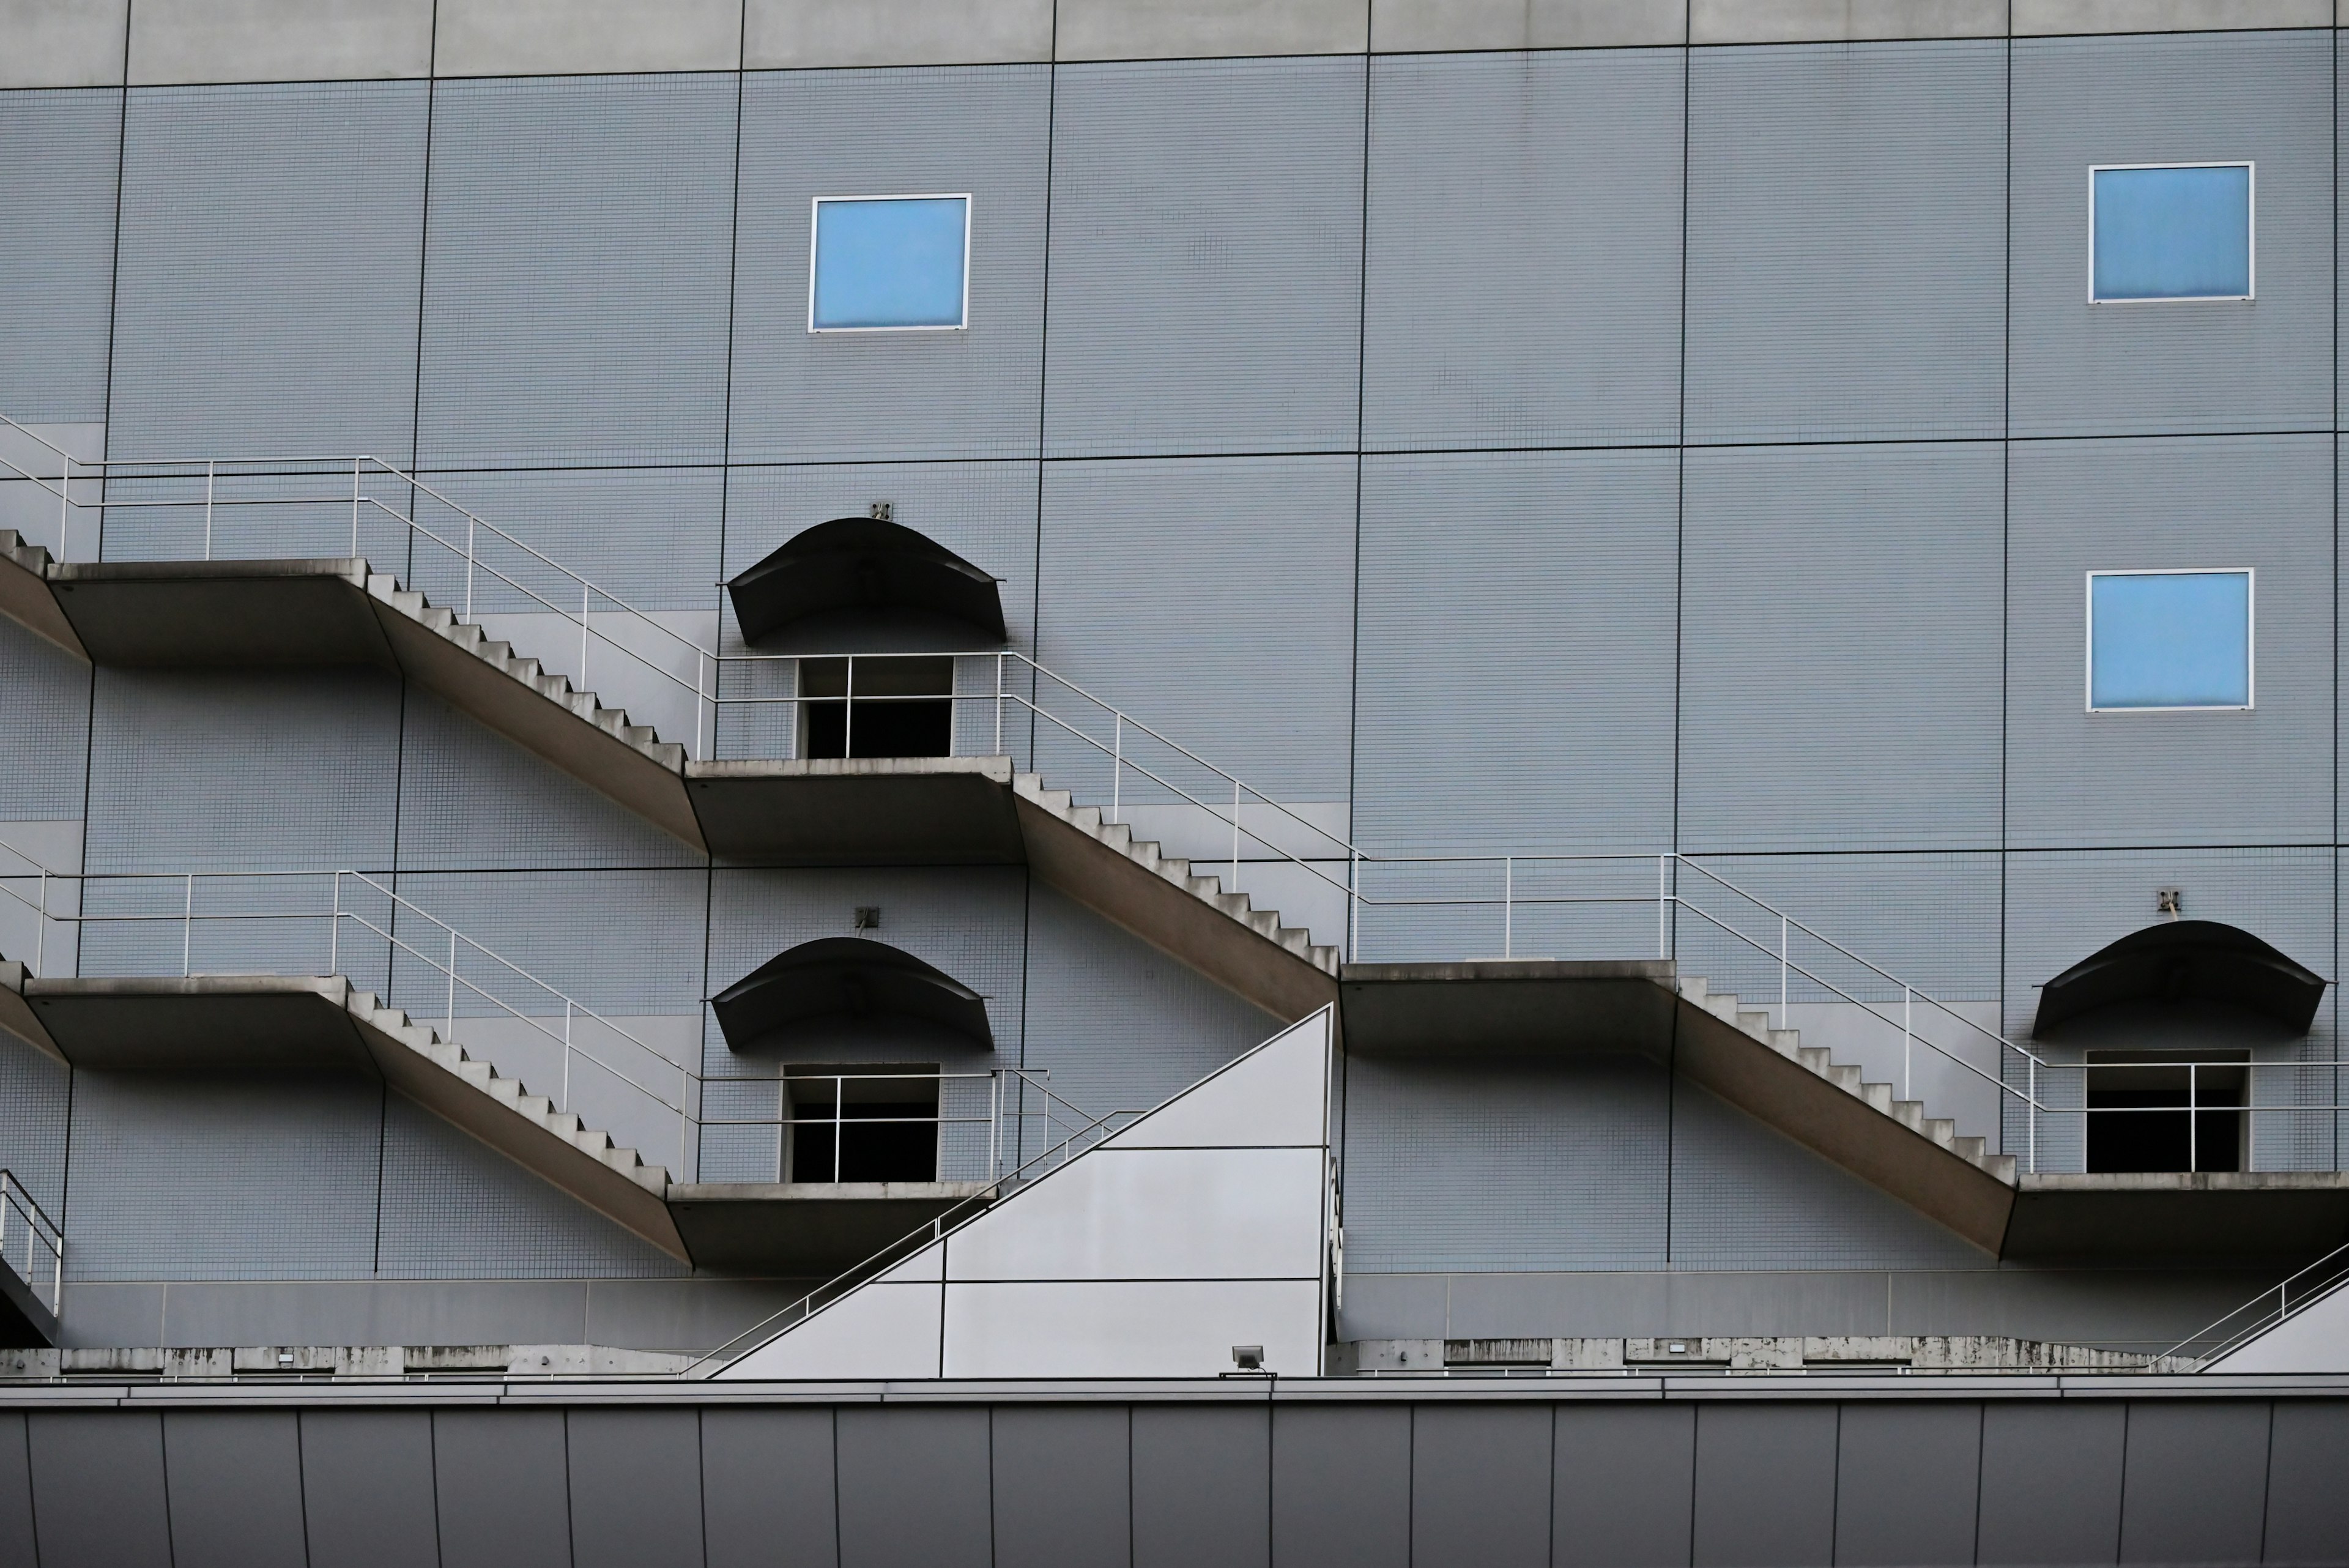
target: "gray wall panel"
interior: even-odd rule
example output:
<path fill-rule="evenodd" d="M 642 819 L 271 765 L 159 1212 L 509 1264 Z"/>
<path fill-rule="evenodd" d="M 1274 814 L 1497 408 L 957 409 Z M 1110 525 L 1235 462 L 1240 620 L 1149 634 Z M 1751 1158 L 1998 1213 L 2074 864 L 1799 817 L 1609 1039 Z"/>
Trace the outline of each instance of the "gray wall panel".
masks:
<path fill-rule="evenodd" d="M 164 1415 L 164 1441 L 174 1568 L 304 1568 L 309 1561 L 304 1526 L 304 1480 L 297 1415 L 292 1411 L 172 1411 Z"/>
<path fill-rule="evenodd" d="M 0 230 L 0 274 L 11 281 L 0 294 L 0 412 L 21 422 L 101 421 L 105 416 L 122 100 L 119 89 L 0 92 L 0 145 L 10 151 L 0 162 L 0 204 L 12 217 Z"/>
<path fill-rule="evenodd" d="M 1133 1532 L 1134 1568 L 1189 1568 L 1210 1562 L 1229 1568 L 1268 1568 L 1270 1562 L 1271 1414 L 1269 1407 L 1145 1405 L 1132 1408 Z"/>
<path fill-rule="evenodd" d="M 1562 1568 L 1655 1568 L 1691 1562 L 1696 1410 L 1693 1406 L 1591 1403 L 1558 1406 L 1556 1412 L 1554 1563 Z"/>
<path fill-rule="evenodd" d="M 1663 1264 L 1666 1246 L 1667 1080 L 1661 1069 L 1629 1054 L 1548 1062 L 1522 1057 L 1350 1058 L 1345 1070 L 1345 1186 L 1348 1268 L 1365 1272 L 1653 1268 Z"/>
<path fill-rule="evenodd" d="M 1039 659 L 1055 672 L 1283 804 L 1343 802 L 1348 789 L 1355 463 L 1345 457 L 1050 464 L 1043 478 Z M 1114 740 L 1106 714 L 1048 684 L 1039 701 L 1103 748 L 1043 732 L 1038 763 L 1050 785 L 1076 789 L 1081 800 L 1107 802 Z M 1199 799 L 1227 798 L 1229 784 L 1136 738 L 1137 760 Z M 1127 800 L 1170 798 L 1150 781 L 1129 777 Z M 1168 595 L 1160 613 L 1135 614 L 1138 595 Z M 1167 540 L 1180 540 L 1170 561 L 1155 554 Z"/>
<path fill-rule="evenodd" d="M 0 619 L 0 724 L 11 738 L 12 764 L 0 774 L 0 820 L 48 820 L 79 817 L 83 812 L 91 671 L 59 649 L 8 619 Z M 0 853 L 12 870 L 20 868 L 13 857 Z"/>
<path fill-rule="evenodd" d="M 1841 1564 L 1967 1563 L 1974 1561 L 1982 1415 L 1980 1406 L 1954 1403 L 1899 1405 L 1853 1401 L 1840 1407 L 1836 1499 L 1835 1563 Z"/>
<path fill-rule="evenodd" d="M 581 469 L 502 472 L 430 472 L 420 476 L 435 493 L 415 497 L 413 516 L 433 537 L 417 537 L 401 571 L 404 586 L 425 592 L 432 603 L 466 613 L 465 548 L 476 554 L 471 598 L 473 619 L 495 614 L 579 615 L 585 578 L 590 616 L 601 619 L 624 607 L 648 613 L 715 610 L 724 481 L 715 470 L 640 467 L 623 470 Z M 517 647 L 576 680 L 575 619 L 560 650 Z M 641 636 L 628 643 L 678 671 L 690 691 L 690 657 L 679 662 L 662 640 Z M 599 642 L 591 646 L 587 686 L 597 689 L 596 667 L 610 669 L 627 658 Z M 517 544 L 466 523 L 468 511 Z"/>
<path fill-rule="evenodd" d="M 166 1568 L 172 1563 L 160 1415 L 153 1412 L 29 1412 L 26 1417 L 38 1556 L 43 1568 Z"/>
<path fill-rule="evenodd" d="M 1049 67 L 1023 67 L 754 73 L 744 86 L 730 451 L 735 462 L 1036 456 L 1040 441 L 1047 155 L 1051 95 Z M 972 195 L 967 329 L 959 331 L 812 333 L 808 330 L 812 204 L 816 196 L 957 193 Z"/>
<path fill-rule="evenodd" d="M 425 295 L 419 461 L 448 464 L 709 462 L 722 456 L 737 78 L 683 75 L 441 83 L 435 94 Z"/>
<path fill-rule="evenodd" d="M 691 1409 L 579 1408 L 566 1413 L 574 1568 L 704 1568 L 702 1507 L 703 1463 L 698 1412 Z"/>
<path fill-rule="evenodd" d="M 989 1412 L 984 1408 L 842 1407 L 835 1416 L 841 1560 L 849 1568 L 975 1568 L 990 1563 Z"/>
<path fill-rule="evenodd" d="M 405 465 L 413 441 L 428 88 L 422 82 L 381 82 L 133 89 L 127 121 L 109 452 L 123 458 L 365 454 Z M 264 556 L 307 552 L 271 546 L 266 524 L 239 532 L 240 553 Z"/>
<path fill-rule="evenodd" d="M 1546 1568 L 1551 1560 L 1552 1410 L 1547 1406 L 1481 1407 L 1429 1405 L 1413 1413 L 1411 1506 L 1412 1561 L 1415 1568 Z"/>
<path fill-rule="evenodd" d="M 399 879 L 399 895 L 429 916 L 402 913 L 396 934 L 444 967 L 450 928 L 543 983 L 605 1016 L 698 1014 L 702 992 L 701 919 L 707 898 L 707 874 L 698 868 L 620 867 L 588 870 L 410 874 Z M 518 981 L 499 979 L 502 966 L 471 961 L 460 944 L 459 964 L 463 980 L 532 1016 L 562 1016 L 561 996 Z M 445 1015 L 446 974 L 412 961 L 400 965 L 393 993 L 398 1003 L 422 1014 Z M 494 1002 L 469 996 L 460 985 L 455 1002 L 459 1018 L 501 1012 Z"/>
<path fill-rule="evenodd" d="M 1704 1406 L 1697 1417 L 1692 1561 L 1701 1568 L 1713 1563 L 1747 1568 L 1766 1564 L 1812 1565 L 1832 1561 L 1835 1542 L 1837 1408 L 1834 1406 L 1757 1404 Z"/>
<path fill-rule="evenodd" d="M 2333 452 L 2325 438 L 2269 437 L 2194 441 L 2075 441 L 2019 444 L 2013 448 L 2007 710 L 2009 843 L 2016 846 L 2323 842 L 2333 835 Z M 2085 575 L 2089 569 L 2254 567 L 2256 685 L 2254 711 L 2088 713 L 2085 709 Z"/>
<path fill-rule="evenodd" d="M 1122 1407 L 999 1407 L 992 1414 L 991 1457 L 994 1531 L 993 1563 L 1000 1568 L 1120 1568 L 1131 1562 L 1136 1528 L 1132 1507 L 1134 1484 L 1129 1413 Z"/>
<path fill-rule="evenodd" d="M 1272 1561 L 1281 1568 L 1387 1568 L 1411 1562 L 1410 1514 L 1413 1410 L 1408 1406 L 1329 1406 L 1283 1405 L 1272 1410 Z"/>
<path fill-rule="evenodd" d="M 1674 51 L 1384 57 L 1371 63 L 1363 441 L 1370 448 L 1542 446 L 1671 441 L 1678 433 L 1683 57 Z"/>
<path fill-rule="evenodd" d="M 17 1563 L 34 1563 L 37 1559 L 29 1453 L 25 1414 L 12 1410 L 0 1415 L 0 1559 Z"/>
<path fill-rule="evenodd" d="M 2262 1561 L 2282 1563 L 2310 1563 L 2349 1560 L 2349 1494 L 2339 1482 L 2349 1470 L 2349 1404 L 2334 1401 L 2284 1400 L 2273 1406 Z"/>
<path fill-rule="evenodd" d="M 1676 465 L 1670 453 L 1381 458 L 1365 465 L 1360 601 L 1358 843 L 1403 853 L 1656 850 L 1671 835 Z"/>
<path fill-rule="evenodd" d="M 2331 423 L 2333 278 L 2332 59 L 2325 34 L 2271 32 L 2196 36 L 2017 40 L 2013 51 L 2012 419 L 2016 434 L 2057 435 L 2323 429 Z M 2256 305 L 2216 301 L 2093 306 L 2087 303 L 2088 170 L 2093 165 L 2251 159 L 2256 164 Z"/>
<path fill-rule="evenodd" d="M 52 1218 L 63 1210 L 69 1097 L 69 1070 L 12 1034 L 0 1033 L 0 1168 L 7 1169 Z M 22 1262 L 26 1247 L 21 1235 L 4 1250 Z"/>
<path fill-rule="evenodd" d="M 2135 1400 L 2129 1407 L 2119 1558 L 2127 1563 L 2254 1562 L 2261 1556 L 2271 1460 L 2271 1407 L 2265 1402 L 2196 1401 L 2168 1404 Z"/>
<path fill-rule="evenodd" d="M 1153 1107 L 1268 1038 L 1279 1029 L 1278 1021 L 1040 882 L 1030 890 L 1029 983 L 1025 1067 L 1049 1070 L 1051 1092 L 1090 1114 Z"/>
<path fill-rule="evenodd" d="M 1690 454 L 1686 472 L 1681 684 L 1682 846 L 1760 850 L 1998 846 L 2001 826 L 2000 663 L 2002 656 L 2003 461 L 1995 444 L 1805 448 Z"/>
<path fill-rule="evenodd" d="M 1047 316 L 1046 455 L 1350 451 L 1358 431 L 1365 66 L 1361 61 L 1278 59 L 1062 66 L 1055 82 L 1050 286 Z"/>
<path fill-rule="evenodd" d="M 1672 1108 L 1671 1259 L 1680 1268 L 1917 1269 L 1988 1267 L 1993 1260 L 1885 1192 L 1838 1168 L 1701 1088 L 1683 1082 L 1676 1085 Z"/>
<path fill-rule="evenodd" d="M 57 1217 L 67 1233 L 67 1280 L 363 1278 L 374 1265 L 381 1090 L 359 1076 L 82 1074 L 73 1097 L 72 1172 L 67 1210 Z"/>
<path fill-rule="evenodd" d="M 833 1459 L 833 1412 L 829 1408 L 719 1407 L 701 1411 L 703 1512 L 708 1568 L 835 1568 L 839 1561 Z"/>
<path fill-rule="evenodd" d="M 442 1568 L 572 1568 L 573 1546 L 566 1501 L 565 1415 L 563 1410 L 472 1409 L 434 1411 L 434 1451 Z"/>
<path fill-rule="evenodd" d="M 1692 441 L 1754 441 L 1998 434 L 2002 420 L 2005 46 L 1973 41 L 1703 49 L 1690 57 L 1686 428 Z"/>
<path fill-rule="evenodd" d="M 305 1410 L 300 1419 L 302 1502 L 311 1568 L 438 1568 L 439 1552 L 434 1482 L 432 1415 L 428 1411 Z"/>
<path fill-rule="evenodd" d="M 1677 871 L 1674 891 L 1693 913 L 1682 914 L 1676 939 L 1684 972 L 1703 973 L 1712 991 L 1737 992 L 1749 1005 L 1776 1004 L 1779 984 L 1777 911 L 1818 933 L 1816 939 L 1790 927 L 1788 958 L 1826 985 L 1814 983 L 1797 972 L 1787 977 L 1790 1002 L 1836 1000 L 1824 985 L 1871 1002 L 1899 1002 L 1903 981 L 1946 1002 L 1996 999 L 2000 995 L 2002 857 L 1994 853 L 1762 855 L 1708 856 Z M 1839 957 L 1826 944 L 1847 948 L 1861 962 Z"/>
<path fill-rule="evenodd" d="M 406 1098 L 392 1094 L 386 1104 L 379 1228 L 372 1266 L 384 1277 L 411 1279 L 571 1279 L 588 1277 L 654 1277 L 684 1274 L 687 1267 Z M 639 1149 L 648 1164 L 669 1166 L 677 1161 L 673 1147 Z"/>
<path fill-rule="evenodd" d="M 2127 1407 L 2119 1402 L 1992 1404 L 1985 1408 L 1982 1434 L 1982 1497 L 1976 1561 L 1984 1563 L 2114 1563 L 2117 1558 Z"/>
<path fill-rule="evenodd" d="M 398 861 L 402 871 L 480 871 L 695 864 L 700 857 L 685 844 L 419 687 L 409 688 L 402 722 L 399 785 Z"/>
<path fill-rule="evenodd" d="M 107 669 L 97 677 L 86 865 L 91 872 L 146 872 L 378 869 L 389 863 L 396 784 L 398 686 L 391 677 L 362 670 L 212 672 Z M 312 908 L 328 908 L 321 885 L 308 889 Z"/>

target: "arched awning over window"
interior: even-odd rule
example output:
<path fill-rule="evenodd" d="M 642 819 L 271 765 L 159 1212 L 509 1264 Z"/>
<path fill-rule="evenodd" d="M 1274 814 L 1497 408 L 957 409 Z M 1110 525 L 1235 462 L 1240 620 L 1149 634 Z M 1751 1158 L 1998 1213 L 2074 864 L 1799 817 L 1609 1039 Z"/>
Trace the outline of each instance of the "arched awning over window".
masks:
<path fill-rule="evenodd" d="M 802 943 L 778 955 L 713 998 L 712 1008 L 730 1047 L 737 1052 L 788 1045 L 795 1035 L 871 1019 L 921 1023 L 965 1036 L 982 1050 L 993 1047 L 984 998 L 926 961 L 887 944 L 862 938 L 828 938 Z"/>
<path fill-rule="evenodd" d="M 2260 938 L 2235 927 L 2205 919 L 2159 922 L 2123 938 L 2068 969 L 2044 985 L 2033 1032 L 2036 1036 L 2078 1016 L 2120 1003 L 2189 1001 L 2233 1006 L 2282 1022 L 2301 1034 L 2309 1030 L 2327 982 Z"/>
<path fill-rule="evenodd" d="M 811 618 L 858 611 L 894 612 L 948 622 L 993 642 L 1005 640 L 1005 624 L 996 578 L 910 528 L 878 519 L 849 517 L 811 527 L 727 583 L 744 641 L 754 644 Z"/>

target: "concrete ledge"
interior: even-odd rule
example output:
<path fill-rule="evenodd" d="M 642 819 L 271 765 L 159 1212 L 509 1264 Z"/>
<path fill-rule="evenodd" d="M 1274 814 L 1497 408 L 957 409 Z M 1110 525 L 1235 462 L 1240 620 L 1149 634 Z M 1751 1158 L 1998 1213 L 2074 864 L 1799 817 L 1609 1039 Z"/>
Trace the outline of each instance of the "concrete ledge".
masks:
<path fill-rule="evenodd" d="M 2007 26 L 2007 0 L 1692 0 L 1689 27 L 1691 41 L 1696 44 L 1826 42 L 2003 36 Z"/>
<path fill-rule="evenodd" d="M 0 88 L 119 86 L 123 81 L 129 0 L 0 0 Z"/>
<path fill-rule="evenodd" d="M 1369 47 L 1371 0 L 1057 0 L 1056 57 L 1062 61 L 1196 58 L 1361 53 Z"/>
<path fill-rule="evenodd" d="M 1011 802 L 1012 763 L 1009 757 L 942 757 L 933 758 L 780 761 L 760 760 L 695 762 L 686 764 L 685 784 L 700 837 L 713 854 L 762 864 L 808 866 L 917 864 L 938 865 L 1017 864 L 1024 856 Z"/>
<path fill-rule="evenodd" d="M 228 976 L 27 979 L 23 997 L 64 1058 L 77 1067 L 105 1071 L 368 1071 L 368 1055 L 345 1007 L 349 984 L 339 977 Z"/>
<path fill-rule="evenodd" d="M 361 559 L 323 559 L 78 563 L 50 566 L 47 585 L 88 658 L 102 664 L 128 667 L 251 667 L 362 663 L 391 668 L 391 650 L 364 600 L 367 564 Z"/>
<path fill-rule="evenodd" d="M 438 0 L 433 68 L 440 76 L 462 77 L 730 70 L 740 65 L 743 16 L 742 0 L 665 0 L 654 5 L 637 0 Z"/>
<path fill-rule="evenodd" d="M 427 77 L 431 71 L 434 0 L 138 0 L 130 20 L 128 77 L 132 85 L 375 79 Z"/>
<path fill-rule="evenodd" d="M 668 1189 L 669 1209 L 696 1267 L 752 1272 L 806 1273 L 828 1277 L 871 1259 L 947 1213 L 990 1191 L 985 1182 L 874 1183 L 678 1184 Z"/>
<path fill-rule="evenodd" d="M 2349 1171 L 2225 1173 L 2023 1174 L 2004 1251 L 2011 1257 L 2047 1260 L 2114 1257 L 2195 1259 L 2250 1254 L 2313 1256 L 2349 1239 Z"/>
<path fill-rule="evenodd" d="M 1348 1052 L 1362 1055 L 1551 1054 L 1630 1051 L 1661 1059 L 1669 1044 L 1674 967 L 1670 961 L 1486 961 L 1450 963 L 1347 964 L 1339 974 L 1343 1038 Z"/>
<path fill-rule="evenodd" d="M 1053 0 L 859 0 L 854 5 L 831 0 L 749 0 L 744 12 L 744 68 L 837 67 L 1045 62 L 1052 58 Z"/>

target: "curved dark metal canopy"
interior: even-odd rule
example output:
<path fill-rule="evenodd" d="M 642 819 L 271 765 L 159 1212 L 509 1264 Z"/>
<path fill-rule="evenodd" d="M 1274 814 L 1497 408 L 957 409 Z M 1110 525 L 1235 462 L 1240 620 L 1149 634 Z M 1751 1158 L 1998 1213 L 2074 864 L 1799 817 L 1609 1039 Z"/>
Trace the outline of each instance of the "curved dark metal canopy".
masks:
<path fill-rule="evenodd" d="M 908 527 L 876 519 L 848 517 L 826 522 L 808 529 L 727 583 L 744 640 L 754 644 L 797 622 L 831 612 L 895 609 L 961 623 L 1000 643 L 1007 636 L 997 581 L 991 576 Z"/>
<path fill-rule="evenodd" d="M 737 1051 L 786 1043 L 791 1036 L 823 1025 L 877 1018 L 921 1021 L 965 1035 L 985 1049 L 994 1045 L 984 1002 L 979 994 L 920 959 L 884 943 L 859 938 L 827 938 L 806 942 L 781 953 L 713 998 L 711 1006 L 730 1047 Z"/>
<path fill-rule="evenodd" d="M 2129 1002 L 2199 1001 L 2231 1005 L 2279 1020 L 2302 1034 L 2309 1029 L 2327 982 L 2255 935 L 2220 922 L 2181 919 L 2158 923 L 2122 938 L 2059 974 L 2044 986 L 2033 1033 L 2039 1034 L 2083 1013 Z"/>

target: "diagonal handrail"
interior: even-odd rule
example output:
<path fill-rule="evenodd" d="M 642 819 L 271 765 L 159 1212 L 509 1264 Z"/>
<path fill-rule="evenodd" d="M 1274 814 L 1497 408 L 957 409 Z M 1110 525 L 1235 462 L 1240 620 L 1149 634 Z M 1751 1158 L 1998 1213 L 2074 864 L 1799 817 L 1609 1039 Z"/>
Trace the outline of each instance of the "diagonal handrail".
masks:
<path fill-rule="evenodd" d="M 2191 1358 L 2206 1368 L 2267 1332 L 2281 1325 L 2349 1284 L 2349 1243 L 2344 1243 L 2180 1341 L 2162 1355 L 2168 1358 Z M 2213 1349 L 2189 1352 L 2189 1348 L 2248 1314 L 2255 1314 L 2240 1327 L 2229 1331 Z M 2294 1285 L 2302 1288 L 2296 1304 L 2291 1296 Z M 2272 1296 L 2275 1305 L 2267 1305 Z"/>

